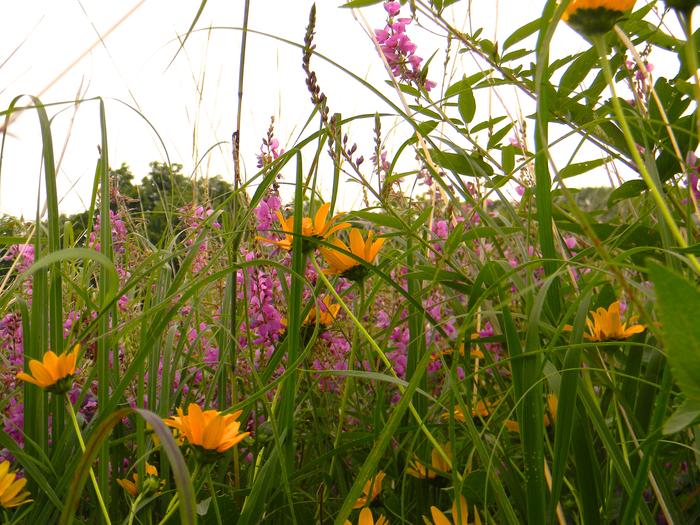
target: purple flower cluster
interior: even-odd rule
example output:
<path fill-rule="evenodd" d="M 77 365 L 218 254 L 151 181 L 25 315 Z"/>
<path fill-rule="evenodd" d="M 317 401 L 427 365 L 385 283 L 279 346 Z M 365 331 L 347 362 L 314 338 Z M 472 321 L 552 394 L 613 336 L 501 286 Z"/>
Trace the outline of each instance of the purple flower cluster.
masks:
<path fill-rule="evenodd" d="M 395 77 L 407 82 L 413 82 L 428 91 L 435 87 L 436 83 L 426 79 L 421 69 L 422 58 L 416 54 L 417 47 L 410 39 L 406 33 L 406 26 L 411 23 L 412 18 L 395 18 L 399 13 L 401 7 L 399 1 L 389 1 L 384 4 L 384 8 L 388 14 L 387 24 L 384 29 L 375 29 L 374 33 L 381 50 Z"/>
<path fill-rule="evenodd" d="M 263 139 L 263 143 L 260 148 L 260 153 L 256 155 L 257 161 L 257 168 L 262 168 L 269 165 L 281 155 L 284 153 L 284 149 L 279 150 L 279 142 L 277 138 L 270 138 L 270 141 Z"/>
<path fill-rule="evenodd" d="M 114 253 L 118 254 L 125 252 L 125 246 L 127 235 L 127 228 L 125 223 L 117 212 L 110 210 L 110 220 L 112 236 L 112 245 Z M 88 246 L 100 252 L 100 244 L 99 239 L 101 228 L 101 215 L 96 215 L 93 231 L 90 233 Z"/>
<path fill-rule="evenodd" d="M 184 242 L 187 247 L 193 247 L 203 227 L 205 222 L 213 213 L 213 209 L 202 206 L 189 205 L 178 210 L 182 214 L 181 219 L 184 231 L 188 234 Z M 193 273 L 196 274 L 202 271 L 209 265 L 210 239 L 206 234 L 197 247 L 197 253 L 191 267 Z M 210 227 L 218 231 L 222 226 L 215 220 L 210 223 Z"/>

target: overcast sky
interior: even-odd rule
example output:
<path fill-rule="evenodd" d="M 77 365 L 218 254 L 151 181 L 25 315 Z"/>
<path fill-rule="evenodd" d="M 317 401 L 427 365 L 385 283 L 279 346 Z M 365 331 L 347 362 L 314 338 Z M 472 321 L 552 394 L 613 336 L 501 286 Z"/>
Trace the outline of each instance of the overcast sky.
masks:
<path fill-rule="evenodd" d="M 230 140 L 236 117 L 240 32 L 230 28 L 241 26 L 244 0 L 209 0 L 197 27 L 206 29 L 192 36 L 183 52 L 168 66 L 178 47 L 177 37 L 185 32 L 199 7 L 199 0 L 182 1 L 158 0 L 107 2 L 100 0 L 31 0 L 0 3 L 0 18 L 5 22 L 0 40 L 0 106 L 6 108 L 17 95 L 40 95 L 44 104 L 73 101 L 79 92 L 83 98 L 102 96 L 106 100 L 110 163 L 114 168 L 126 162 L 138 177 L 147 173 L 149 161 L 166 159 L 183 164 L 185 173 L 192 173 L 201 158 L 197 176 L 220 174 L 228 180 L 232 179 Z M 266 36 L 250 35 L 248 43 L 243 106 L 242 159 L 247 175 L 254 175 L 257 149 L 274 114 L 277 125 L 277 134 L 283 146 L 293 144 L 312 109 L 305 86 L 299 49 Z M 63 213 L 84 209 L 89 203 L 100 134 L 97 101 L 74 106 L 69 103 L 51 108 L 56 158 L 62 157 L 58 182 Z M 35 215 L 42 148 L 35 112 L 25 112 L 10 126 L 0 172 L 0 213 Z M 318 0 L 317 50 L 395 97 L 383 84 L 387 76 L 370 40 L 351 10 L 338 8 L 342 0 Z M 249 28 L 297 42 L 302 42 L 311 0 L 252 0 Z M 471 11 L 471 28 L 484 27 L 486 36 L 503 41 L 512 31 L 538 16 L 545 0 L 478 0 Z M 333 110 L 346 116 L 387 110 L 379 100 L 341 72 L 317 59 L 312 63 Z M 410 25 L 408 34 L 419 46 L 419 54 L 426 57 L 437 51 L 431 76 L 438 81 L 445 39 Z M 587 44 L 567 27 L 560 28 L 555 52 L 561 55 L 586 49 Z M 351 128 L 352 140 L 367 148 L 365 158 L 371 155 L 371 125 L 356 124 Z M 462 0 L 449 15 L 455 26 L 469 30 L 468 0 Z M 385 14 L 380 5 L 360 11 L 372 27 L 383 27 Z M 55 80 L 97 40 L 129 12 L 133 13 L 59 79 Z M 479 66 L 466 54 L 452 74 L 474 73 Z M 527 104 L 512 91 L 505 99 L 510 111 L 517 113 L 518 104 Z M 345 192 L 345 208 L 352 207 L 359 192 Z M 218 141 L 225 144 L 207 153 Z M 144 116 L 161 137 L 164 147 Z M 124 104 L 138 108 L 143 116 Z"/>

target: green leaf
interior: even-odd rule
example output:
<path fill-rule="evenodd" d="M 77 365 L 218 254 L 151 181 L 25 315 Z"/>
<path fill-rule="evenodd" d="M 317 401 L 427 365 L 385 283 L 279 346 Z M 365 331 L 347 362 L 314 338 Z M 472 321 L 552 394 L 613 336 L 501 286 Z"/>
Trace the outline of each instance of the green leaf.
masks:
<path fill-rule="evenodd" d="M 700 293 L 696 284 L 652 261 L 649 265 L 649 270 L 656 292 L 659 317 L 663 328 L 662 337 L 673 375 L 686 398 L 685 404 L 666 425 L 667 428 L 676 428 L 686 422 L 691 422 L 695 417 L 690 414 L 700 409 L 700 325 L 696 319 L 697 312 L 700 311 Z"/>
<path fill-rule="evenodd" d="M 398 230 L 403 230 L 403 224 L 396 218 L 385 213 L 379 213 L 363 211 L 355 211 L 346 215 L 346 218 L 351 218 L 356 217 L 374 224 Z"/>
<path fill-rule="evenodd" d="M 460 93 L 458 97 L 458 109 L 465 125 L 471 122 L 475 116 L 476 108 L 476 102 L 472 89 L 466 89 Z"/>
<path fill-rule="evenodd" d="M 559 173 L 559 178 L 563 179 L 579 175 L 601 166 L 608 162 L 611 158 L 603 158 L 579 163 L 571 164 L 563 168 Z"/>
<path fill-rule="evenodd" d="M 501 160 L 502 168 L 505 174 L 511 174 L 515 167 L 515 149 L 513 145 L 508 145 L 501 148 L 501 152 L 502 158 Z"/>
<path fill-rule="evenodd" d="M 505 116 L 499 116 L 480 123 L 476 125 L 471 129 L 471 133 L 476 133 L 483 130 L 491 128 L 501 121 L 507 117 Z"/>
<path fill-rule="evenodd" d="M 445 91 L 445 99 L 450 98 L 461 93 L 466 90 L 471 90 L 474 83 L 482 79 L 486 76 L 487 72 L 480 72 L 475 74 L 468 77 L 464 76 L 461 80 L 457 81 L 448 87 Z"/>
<path fill-rule="evenodd" d="M 514 32 L 504 41 L 503 46 L 504 50 L 513 45 L 521 41 L 535 33 L 539 29 L 541 22 L 539 18 L 526 24 L 518 29 Z"/>
<path fill-rule="evenodd" d="M 590 73 L 592 69 L 598 65 L 598 55 L 593 47 L 578 56 L 564 73 L 559 84 L 559 94 L 563 95 L 567 95 L 575 90 Z"/>
<path fill-rule="evenodd" d="M 616 203 L 623 200 L 638 196 L 647 189 L 646 183 L 642 180 L 636 178 L 635 180 L 631 180 L 624 183 L 613 191 L 608 198 L 608 207 L 612 206 Z"/>
<path fill-rule="evenodd" d="M 490 149 L 496 147 L 500 142 L 510 131 L 513 127 L 513 123 L 511 122 L 499 130 L 493 133 L 489 138 L 487 147 Z"/>
<path fill-rule="evenodd" d="M 686 400 L 665 423 L 663 427 L 663 431 L 665 435 L 673 434 L 681 431 L 696 421 L 700 415 L 700 402 L 688 400 Z"/>
<path fill-rule="evenodd" d="M 430 152 L 431 157 L 435 163 L 448 170 L 458 174 L 477 177 L 491 176 L 493 173 L 493 168 L 480 158 L 473 154 L 460 154 L 431 149 Z"/>
<path fill-rule="evenodd" d="M 379 4 L 385 0 L 351 0 L 339 7 L 344 8 L 355 8 L 364 7 L 372 5 Z"/>

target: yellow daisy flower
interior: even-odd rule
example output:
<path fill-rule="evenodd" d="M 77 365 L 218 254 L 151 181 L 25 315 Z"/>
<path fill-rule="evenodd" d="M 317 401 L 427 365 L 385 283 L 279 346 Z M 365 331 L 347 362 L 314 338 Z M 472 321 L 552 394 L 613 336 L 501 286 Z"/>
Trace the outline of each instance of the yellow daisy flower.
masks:
<path fill-rule="evenodd" d="M 239 432 L 241 423 L 238 419 L 242 412 L 241 410 L 225 415 L 215 410 L 208 410 L 204 411 L 195 403 L 189 403 L 188 412 L 186 416 L 181 408 L 177 408 L 177 415 L 163 420 L 165 424 L 177 429 L 187 442 L 202 454 L 201 460 L 208 461 L 216 459 L 216 453 L 224 453 L 250 435 L 250 432 Z"/>
<path fill-rule="evenodd" d="M 375 476 L 367 480 L 363 488 L 363 496 L 357 499 L 353 508 L 357 509 L 358 508 L 367 507 L 381 492 L 382 488 L 382 484 L 385 474 L 383 471 L 379 471 Z"/>
<path fill-rule="evenodd" d="M 431 455 L 431 466 L 427 468 L 416 456 L 409 462 L 409 466 L 406 470 L 407 474 L 419 479 L 435 479 L 439 473 L 447 473 L 451 470 L 450 466 L 438 452 L 436 449 L 433 449 Z M 450 459 L 452 458 L 451 445 L 448 441 L 442 448 Z"/>
<path fill-rule="evenodd" d="M 340 215 L 335 215 L 328 221 L 328 216 L 330 209 L 330 203 L 324 203 L 318 210 L 315 215 L 313 220 L 307 216 L 302 219 L 302 229 L 301 234 L 305 237 L 313 237 L 324 240 L 328 238 L 334 233 L 340 230 L 350 227 L 350 223 L 345 222 L 337 224 L 334 224 Z M 278 210 L 276 213 L 281 226 L 281 230 L 284 234 L 284 239 L 278 240 L 269 239 L 264 237 L 256 237 L 256 239 L 267 243 L 274 244 L 287 251 L 292 250 L 294 229 L 294 215 L 286 219 Z"/>
<path fill-rule="evenodd" d="M 157 468 L 153 465 L 146 463 L 146 478 L 144 481 L 143 489 L 144 493 L 154 492 L 164 485 L 165 481 L 158 479 L 158 473 Z M 133 481 L 126 479 L 117 479 L 116 482 L 129 494 L 133 497 L 138 496 L 138 474 L 134 473 L 132 477 Z"/>
<path fill-rule="evenodd" d="M 468 506 L 465 498 L 460 495 L 459 500 L 459 509 L 457 506 L 457 501 L 453 502 L 452 509 L 452 521 L 449 520 L 444 513 L 435 506 L 431 506 L 431 510 L 432 522 L 424 518 L 424 521 L 430 525 L 469 525 L 468 518 Z M 475 508 L 474 525 L 483 525 L 479 515 L 476 511 L 476 506 Z"/>
<path fill-rule="evenodd" d="M 634 317 L 625 322 L 621 322 L 620 305 L 620 301 L 615 301 L 606 309 L 602 307 L 590 312 L 590 318 L 586 319 L 586 322 L 589 332 L 583 335 L 585 339 L 595 342 L 599 342 L 615 340 L 625 340 L 636 334 L 641 333 L 646 329 L 645 325 L 639 324 L 633 324 L 637 321 Z M 563 330 L 570 331 L 573 329 L 571 325 L 565 325 Z M 627 325 L 628 321 L 630 324 L 629 328 Z"/>
<path fill-rule="evenodd" d="M 7 509 L 14 508 L 29 503 L 34 500 L 28 499 L 31 494 L 27 491 L 23 490 L 27 482 L 27 478 L 16 479 L 16 473 L 10 470 L 10 461 L 2 461 L 0 464 L 0 507 Z"/>
<path fill-rule="evenodd" d="M 563 19 L 573 28 L 580 33 L 589 36 L 605 33 L 612 29 L 616 22 L 627 12 L 633 8 L 636 0 L 571 0 L 564 12 Z"/>
<path fill-rule="evenodd" d="M 46 353 L 41 361 L 33 359 L 29 361 L 29 367 L 31 375 L 24 372 L 20 372 L 15 376 L 19 379 L 36 385 L 43 389 L 56 394 L 62 394 L 70 390 L 75 371 L 78 354 L 80 349 L 80 345 L 76 345 L 71 353 L 64 353 L 58 356 L 50 350 Z"/>
<path fill-rule="evenodd" d="M 332 274 L 338 274 L 351 280 L 360 280 L 366 276 L 367 270 L 359 261 L 343 252 L 348 252 L 370 264 L 374 261 L 385 240 L 384 238 L 379 238 L 374 241 L 374 233 L 370 230 L 365 241 L 358 229 L 353 228 L 349 234 L 350 248 L 343 242 L 336 238 L 331 242 L 336 248 L 323 247 L 319 248 L 321 254 L 328 264 L 330 268 L 325 273 Z"/>
<path fill-rule="evenodd" d="M 388 525 L 389 521 L 381 514 L 375 523 L 371 510 L 365 506 L 360 512 L 358 520 L 357 525 Z M 352 525 L 352 521 L 346 520 L 344 525 Z"/>
<path fill-rule="evenodd" d="M 326 327 L 331 326 L 337 317 L 341 307 L 340 304 L 333 304 L 331 295 L 326 295 L 322 301 L 325 309 L 319 308 L 319 316 L 318 321 L 321 326 Z M 313 307 L 309 312 L 303 322 L 303 325 L 314 325 L 316 318 L 316 314 L 317 308 Z"/>

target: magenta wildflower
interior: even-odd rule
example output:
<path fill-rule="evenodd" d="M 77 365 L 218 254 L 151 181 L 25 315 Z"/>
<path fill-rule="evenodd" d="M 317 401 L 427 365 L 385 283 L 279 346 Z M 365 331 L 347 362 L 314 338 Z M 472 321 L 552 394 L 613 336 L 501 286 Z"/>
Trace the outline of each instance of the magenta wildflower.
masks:
<path fill-rule="evenodd" d="M 375 37 L 394 77 L 410 83 L 415 83 L 427 91 L 435 87 L 436 83 L 425 79 L 421 68 L 422 58 L 416 54 L 417 47 L 410 39 L 406 32 L 406 27 L 412 22 L 412 18 L 395 18 L 401 7 L 399 2 L 393 1 L 384 3 L 385 10 L 389 15 L 385 29 L 374 29 Z"/>

